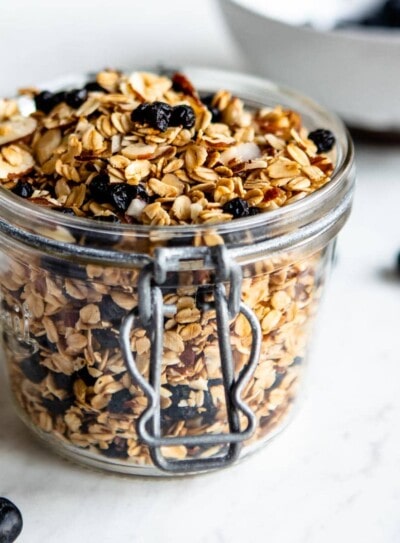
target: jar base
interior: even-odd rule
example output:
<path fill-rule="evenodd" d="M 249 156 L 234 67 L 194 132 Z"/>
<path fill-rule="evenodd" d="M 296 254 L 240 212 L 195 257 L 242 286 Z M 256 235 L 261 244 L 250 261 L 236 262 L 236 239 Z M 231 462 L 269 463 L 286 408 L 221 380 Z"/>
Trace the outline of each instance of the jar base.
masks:
<path fill-rule="evenodd" d="M 111 462 L 94 453 L 81 449 L 55 438 L 50 434 L 41 430 L 37 427 L 33 425 L 21 408 L 14 401 L 14 407 L 18 416 L 27 427 L 34 438 L 48 449 L 64 459 L 82 467 L 104 472 L 109 472 L 122 475 L 160 478 L 180 476 L 180 477 L 199 475 L 221 470 L 211 470 L 196 472 L 181 473 L 179 474 L 166 472 L 158 469 L 152 465 L 141 465 L 125 462 L 119 462 L 117 458 Z M 251 457 L 261 449 L 268 445 L 273 440 L 291 423 L 299 408 L 299 402 L 295 402 L 291 408 L 279 422 L 278 426 L 271 431 L 265 438 L 251 445 L 246 447 L 245 451 L 233 465 L 236 465 Z"/>

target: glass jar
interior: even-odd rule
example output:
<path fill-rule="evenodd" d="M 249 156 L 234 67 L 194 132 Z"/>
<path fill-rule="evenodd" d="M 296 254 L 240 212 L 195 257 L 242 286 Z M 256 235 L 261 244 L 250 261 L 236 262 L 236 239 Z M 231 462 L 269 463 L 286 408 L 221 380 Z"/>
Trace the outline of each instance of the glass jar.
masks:
<path fill-rule="evenodd" d="M 19 415 L 32 430 L 59 453 L 83 463 L 125 473 L 149 475 L 192 473 L 226 466 L 270 440 L 286 424 L 301 390 L 314 320 L 333 253 L 335 240 L 350 211 L 354 181 L 353 146 L 341 121 L 305 98 L 265 80 L 222 71 L 183 69 L 199 90 L 209 93 L 223 87 L 243 99 L 249 107 L 282 105 L 300 113 L 307 129 L 326 128 L 336 134 L 336 167 L 330 183 L 303 199 L 273 211 L 216 225 L 157 227 L 106 224 L 68 216 L 31 204 L 7 191 L 0 189 L 0 271 L 2 335 L 10 385 Z"/>

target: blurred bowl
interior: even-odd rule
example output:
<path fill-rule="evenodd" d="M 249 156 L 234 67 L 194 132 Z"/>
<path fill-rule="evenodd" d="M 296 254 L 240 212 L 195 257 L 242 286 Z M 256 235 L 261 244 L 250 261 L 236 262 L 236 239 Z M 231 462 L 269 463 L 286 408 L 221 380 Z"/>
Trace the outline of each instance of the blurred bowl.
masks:
<path fill-rule="evenodd" d="M 320 2 L 320 10 L 326 15 L 318 17 L 313 1 L 297 3 L 286 0 L 219 0 L 228 25 L 246 57 L 251 70 L 269 78 L 294 87 L 311 96 L 329 108 L 335 110 L 350 126 L 380 132 L 400 132 L 400 29 L 382 29 L 351 26 L 339 29 L 333 27 L 343 19 L 353 17 L 355 8 L 365 10 L 377 1 L 338 0 L 328 3 Z M 345 6 L 354 8 L 352 12 L 334 9 Z M 315 11 L 307 11 L 307 6 Z"/>

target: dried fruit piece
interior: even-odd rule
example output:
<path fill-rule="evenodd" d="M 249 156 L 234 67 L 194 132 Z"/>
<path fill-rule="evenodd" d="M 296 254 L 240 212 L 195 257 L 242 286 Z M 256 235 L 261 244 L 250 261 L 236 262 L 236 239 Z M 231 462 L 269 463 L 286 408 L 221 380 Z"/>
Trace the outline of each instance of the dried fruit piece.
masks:
<path fill-rule="evenodd" d="M 68 91 L 65 95 L 65 102 L 71 107 L 75 109 L 79 108 L 87 99 L 88 97 L 88 92 L 86 88 L 82 88 L 84 89 L 75 89 L 71 91 Z"/>
<path fill-rule="evenodd" d="M 13 193 L 23 198 L 27 198 L 31 197 L 33 193 L 33 189 L 31 184 L 27 181 L 23 180 L 18 180 L 18 181 L 15 186 L 11 189 Z"/>
<path fill-rule="evenodd" d="M 174 127 L 181 126 L 188 129 L 192 128 L 195 124 L 196 118 L 193 108 L 187 105 L 180 105 L 173 108 L 170 118 L 169 125 Z"/>
<path fill-rule="evenodd" d="M 13 543 L 19 536 L 23 528 L 23 522 L 21 513 L 15 504 L 6 498 L 0 496 L 0 543 Z"/>
<path fill-rule="evenodd" d="M 235 218 L 245 217 L 249 215 L 249 207 L 248 203 L 244 200 L 240 198 L 234 198 L 223 205 L 223 212 L 231 214 Z"/>
<path fill-rule="evenodd" d="M 40 356 L 39 351 L 33 355 L 21 361 L 20 366 L 21 370 L 26 377 L 32 382 L 36 384 L 40 383 L 46 377 L 48 373 L 48 369 L 40 364 Z"/>
<path fill-rule="evenodd" d="M 146 102 L 140 105 L 132 112 L 131 117 L 132 121 L 148 125 L 162 132 L 166 131 L 169 125 L 172 112 L 172 108 L 168 103 L 156 101 L 151 103 Z"/>
<path fill-rule="evenodd" d="M 317 148 L 317 153 L 321 153 L 330 151 L 333 147 L 335 143 L 335 138 L 333 134 L 330 130 L 324 129 L 318 129 L 313 131 L 308 134 L 308 138 L 313 141 Z"/>

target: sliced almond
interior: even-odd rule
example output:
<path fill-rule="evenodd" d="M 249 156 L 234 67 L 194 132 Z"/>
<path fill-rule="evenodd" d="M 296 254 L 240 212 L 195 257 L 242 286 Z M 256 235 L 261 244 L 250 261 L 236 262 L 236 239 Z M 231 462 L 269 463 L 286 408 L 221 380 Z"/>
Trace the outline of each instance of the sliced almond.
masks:
<path fill-rule="evenodd" d="M 17 145 L 10 145 L 12 146 L 5 147 L 0 154 L 0 180 L 12 179 L 26 174 L 34 167 L 35 162 L 31 154 Z M 18 155 L 18 160 L 15 159 Z M 10 158 L 12 155 L 12 161 Z"/>
<path fill-rule="evenodd" d="M 18 116 L 11 119 L 4 121 L 0 123 L 0 146 L 13 142 L 20 140 L 33 133 L 37 126 L 37 121 L 31 117 L 26 117 Z"/>

